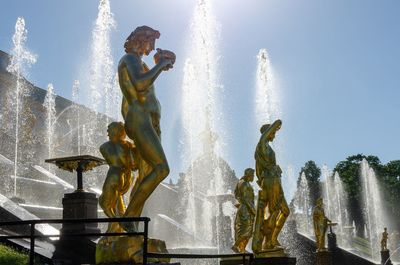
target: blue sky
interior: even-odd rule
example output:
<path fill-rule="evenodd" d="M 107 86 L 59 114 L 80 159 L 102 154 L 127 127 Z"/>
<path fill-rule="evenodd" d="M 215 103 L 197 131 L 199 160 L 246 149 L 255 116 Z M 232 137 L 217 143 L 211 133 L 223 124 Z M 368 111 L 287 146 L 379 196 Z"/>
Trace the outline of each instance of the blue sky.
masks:
<path fill-rule="evenodd" d="M 399 105 L 400 93 L 400 1 L 340 0 L 333 1 L 317 0 L 292 1 L 288 0 L 219 0 L 214 2 L 214 13 L 220 24 L 221 82 L 226 90 L 223 105 L 228 130 L 226 159 L 240 176 L 244 168 L 254 165 L 253 155 L 258 131 L 255 125 L 253 92 L 255 88 L 256 54 L 261 47 L 267 49 L 280 86 L 283 126 L 278 136 L 285 140 L 279 159 L 284 165 L 291 164 L 295 167 L 295 173 L 307 160 L 314 160 L 320 165 L 325 163 L 332 168 L 339 161 L 353 154 L 360 153 L 376 155 L 384 162 L 399 159 L 400 142 Z M 82 67 L 89 58 L 91 32 L 97 13 L 98 0 L 72 0 L 66 1 L 40 0 L 34 1 L 10 0 L 3 2 L 0 20 L 0 49 L 9 52 L 12 46 L 11 39 L 17 17 L 24 16 L 28 33 L 27 47 L 39 56 L 36 64 L 31 68 L 29 79 L 36 85 L 43 88 L 53 82 L 57 94 L 70 99 L 72 83 L 86 72 Z M 123 43 L 127 35 L 137 26 L 148 25 L 159 30 L 162 35 L 156 46 L 176 51 L 177 61 L 175 69 L 160 77 L 156 85 L 163 109 L 162 128 L 164 137 L 163 142 L 172 170 L 171 177 L 175 179 L 182 166 L 179 160 L 179 136 L 181 113 L 176 100 L 180 98 L 185 47 L 190 22 L 196 0 L 147 1 L 111 0 L 111 7 L 117 26 L 112 34 L 112 53 L 116 63 L 123 54 Z"/>

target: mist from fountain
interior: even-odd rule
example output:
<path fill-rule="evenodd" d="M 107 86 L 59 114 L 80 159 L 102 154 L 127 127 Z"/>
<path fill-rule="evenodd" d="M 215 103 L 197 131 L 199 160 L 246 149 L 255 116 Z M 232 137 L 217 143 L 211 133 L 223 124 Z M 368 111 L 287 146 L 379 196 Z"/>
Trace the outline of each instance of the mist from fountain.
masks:
<path fill-rule="evenodd" d="M 114 65 L 113 58 L 111 54 L 111 38 L 110 40 L 111 31 L 116 25 L 111 12 L 109 0 L 100 0 L 99 2 L 97 18 L 92 31 L 92 41 L 90 47 L 91 48 L 89 86 L 88 85 L 89 91 L 83 91 L 83 94 L 89 95 L 89 107 L 96 112 L 105 114 L 111 116 L 112 112 L 119 108 L 112 105 L 113 90 L 114 80 Z M 91 125 L 87 130 L 87 141 L 89 146 L 94 147 L 98 145 L 96 138 L 97 131 L 108 126 L 108 119 L 106 119 L 106 124 L 98 124 L 99 120 L 96 113 L 87 118 Z M 96 147 L 94 151 L 98 151 Z"/>
<path fill-rule="evenodd" d="M 300 180 L 294 202 L 295 208 L 295 217 L 297 225 L 297 229 L 302 233 L 309 235 L 313 235 L 312 222 L 311 212 L 310 205 L 310 191 L 306 177 L 303 171 L 300 176 Z"/>
<path fill-rule="evenodd" d="M 227 193 L 221 182 L 223 173 L 220 167 L 220 159 L 224 155 L 222 151 L 223 144 L 222 140 L 225 136 L 222 114 L 220 110 L 221 102 L 222 87 L 219 82 L 218 65 L 219 56 L 218 43 L 218 24 L 214 17 L 210 0 L 199 0 L 196 5 L 190 29 L 189 51 L 184 67 L 182 89 L 182 109 L 183 117 L 182 121 L 184 137 L 182 144 L 183 148 L 182 159 L 186 167 L 194 169 L 193 162 L 201 156 L 207 163 L 204 169 L 188 170 L 184 184 L 185 195 L 182 201 L 186 203 L 184 224 L 195 237 L 206 237 L 210 244 L 212 236 L 211 226 L 211 219 L 218 215 L 218 210 L 214 207 L 217 194 Z M 196 207 L 196 193 L 198 189 L 210 196 L 211 200 L 204 199 L 201 207 Z M 194 246 L 196 242 L 185 242 L 185 244 Z M 217 239 L 220 231 L 217 225 Z M 204 191 L 199 187 L 209 187 Z M 205 173 L 211 170 L 211 174 Z M 201 225 L 199 219 L 203 220 Z M 201 212 L 196 211 L 202 208 Z M 215 242 L 218 247 L 219 242 Z"/>
<path fill-rule="evenodd" d="M 80 93 L 80 84 L 79 80 L 74 80 L 72 91 L 72 100 L 74 108 L 74 114 L 73 114 L 76 119 L 75 121 L 76 121 L 75 127 L 77 128 L 77 140 L 76 138 L 77 144 L 77 154 L 80 155 L 81 153 L 81 143 L 80 122 L 80 109 L 78 103 L 79 105 L 80 99 L 79 101 Z"/>
<path fill-rule="evenodd" d="M 338 244 L 344 247 L 348 240 L 343 240 L 349 238 L 349 232 L 351 233 L 353 232 L 345 229 L 354 229 L 349 224 L 347 209 L 348 205 L 347 200 L 347 194 L 345 190 L 342 182 L 338 173 L 338 172 L 333 173 L 324 165 L 322 168 L 322 174 L 324 178 L 323 190 L 322 188 L 325 207 L 325 212 L 327 217 L 333 222 L 338 222 L 338 230 L 335 232 L 339 234 L 338 240 Z"/>
<path fill-rule="evenodd" d="M 55 124 L 56 119 L 55 98 L 56 96 L 54 92 L 54 88 L 52 84 L 50 83 L 49 85 L 48 83 L 46 95 L 43 104 L 43 106 L 46 112 L 45 122 L 46 132 L 46 136 L 47 152 L 48 150 L 47 157 L 49 158 L 53 158 L 53 151 L 54 147 L 53 144 L 54 140 Z M 48 168 L 49 172 L 51 168 L 50 164 L 49 163 Z"/>
<path fill-rule="evenodd" d="M 263 124 L 268 123 L 272 123 L 275 119 L 281 118 L 281 114 L 279 96 L 275 76 L 274 76 L 270 60 L 268 53 L 266 49 L 260 49 L 257 55 L 256 83 L 255 104 L 255 114 L 258 128 L 260 128 Z"/>
<path fill-rule="evenodd" d="M 27 76 L 26 69 L 36 62 L 36 56 L 28 51 L 25 46 L 27 38 L 27 31 L 25 28 L 25 21 L 23 17 L 18 17 L 15 27 L 15 32 L 12 38 L 14 46 L 11 51 L 11 58 L 10 63 L 7 68 L 7 71 L 13 74 L 16 79 L 15 89 L 10 89 L 8 97 L 7 104 L 10 104 L 5 107 L 8 116 L 11 117 L 14 122 L 14 134 L 15 138 L 14 149 L 14 196 L 16 196 L 16 181 L 19 173 L 18 170 L 19 139 L 20 133 L 20 114 L 22 107 L 21 101 L 30 95 L 30 87 L 25 84 L 23 76 Z"/>
<path fill-rule="evenodd" d="M 366 223 L 366 227 L 365 236 L 369 239 L 371 246 L 372 251 L 371 255 L 373 260 L 380 260 L 379 245 L 380 247 L 380 235 L 385 227 L 389 224 L 389 220 L 384 210 L 384 205 L 382 199 L 380 188 L 377 177 L 373 169 L 372 169 L 365 158 L 361 161 L 360 173 L 362 189 L 362 199 L 364 203 L 364 216 Z"/>

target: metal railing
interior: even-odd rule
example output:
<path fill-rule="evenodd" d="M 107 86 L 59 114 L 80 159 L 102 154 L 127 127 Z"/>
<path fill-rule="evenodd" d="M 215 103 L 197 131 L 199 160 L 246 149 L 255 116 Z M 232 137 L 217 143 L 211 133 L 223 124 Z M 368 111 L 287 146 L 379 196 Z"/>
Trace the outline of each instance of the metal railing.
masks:
<path fill-rule="evenodd" d="M 0 236 L 0 240 L 17 239 L 25 239 L 30 238 L 29 265 L 34 265 L 35 245 L 35 239 L 38 238 L 70 237 L 85 237 L 108 236 L 120 236 L 124 235 L 126 236 L 141 235 L 144 237 L 143 248 L 143 264 L 147 264 L 147 260 L 148 228 L 148 224 L 151 218 L 145 217 L 125 217 L 121 218 L 109 218 L 65 219 L 44 219 L 30 220 L 16 221 L 0 222 L 0 227 L 9 226 L 13 226 L 30 225 L 30 235 L 12 235 Z M 109 233 L 105 232 L 93 233 L 94 232 L 88 233 L 68 233 L 48 235 L 40 235 L 35 233 L 35 225 L 40 224 L 66 224 L 99 223 L 110 223 L 113 222 L 144 222 L 144 232 L 124 232 L 120 233 L 115 232 Z"/>
<path fill-rule="evenodd" d="M 247 264 L 250 264 L 253 258 L 253 253 L 223 254 L 180 254 L 156 253 L 148 252 L 148 224 L 151 218 L 145 217 L 124 217 L 122 218 L 109 218 L 65 219 L 42 219 L 32 220 L 14 221 L 0 222 L 0 227 L 9 226 L 13 226 L 30 225 L 30 235 L 10 235 L 0 236 L 0 240 L 17 239 L 30 239 L 29 261 L 29 265 L 34 265 L 35 249 L 35 239 L 38 238 L 73 237 L 86 237 L 109 236 L 131 236 L 140 235 L 144 237 L 143 246 L 143 265 L 147 265 L 148 258 L 164 258 L 169 259 L 173 258 L 180 259 L 205 259 L 228 258 L 241 257 L 244 265 L 246 264 L 246 258 L 250 259 Z M 144 222 L 144 228 L 143 232 L 115 232 L 109 233 L 105 232 L 93 233 L 68 233 L 48 235 L 35 234 L 35 225 L 40 224 L 66 224 L 99 223 L 111 223 L 113 222 Z"/>

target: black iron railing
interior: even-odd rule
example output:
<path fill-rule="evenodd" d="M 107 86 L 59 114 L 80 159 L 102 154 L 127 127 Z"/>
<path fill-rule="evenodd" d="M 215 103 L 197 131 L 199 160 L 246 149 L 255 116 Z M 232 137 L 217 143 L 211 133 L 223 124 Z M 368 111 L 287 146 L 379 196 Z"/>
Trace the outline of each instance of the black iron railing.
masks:
<path fill-rule="evenodd" d="M 249 253 L 229 254 L 178 254 L 156 253 L 148 252 L 148 224 L 151 218 L 145 217 L 125 217 L 121 218 L 111 218 L 65 219 L 44 219 L 30 220 L 16 221 L 0 222 L 0 227 L 9 226 L 13 226 L 30 225 L 30 235 L 6 235 L 0 236 L 0 240 L 17 239 L 30 239 L 29 261 L 29 265 L 34 265 L 35 247 L 35 239 L 38 238 L 72 237 L 87 237 L 110 236 L 131 236 L 140 235 L 144 237 L 143 246 L 143 265 L 147 265 L 148 258 L 165 258 L 188 259 L 207 259 L 226 258 L 241 257 L 244 265 L 246 264 L 246 258 L 248 258 L 248 264 L 250 264 L 254 254 Z M 143 232 L 122 232 L 118 233 L 114 232 L 110 233 L 105 232 L 93 233 L 68 233 L 48 235 L 40 235 L 35 233 L 35 225 L 40 224 L 60 224 L 105 223 L 111 223 L 114 222 L 144 222 L 144 228 Z"/>
<path fill-rule="evenodd" d="M 30 225 L 30 235 L 12 235 L 0 236 L 0 240 L 3 239 L 7 240 L 10 239 L 30 239 L 29 262 L 30 265 L 34 265 L 35 243 L 35 239 L 38 238 L 70 237 L 87 237 L 110 236 L 129 236 L 140 235 L 144 237 L 143 248 L 143 264 L 147 264 L 147 260 L 148 228 L 148 224 L 151 218 L 145 217 L 126 217 L 122 218 L 109 218 L 65 219 L 46 219 L 28 220 L 18 221 L 0 222 L 0 227 L 9 226 L 13 226 Z M 117 232 L 109 233 L 105 232 L 93 233 L 70 233 L 47 235 L 40 235 L 35 233 L 35 225 L 40 224 L 66 224 L 99 223 L 110 223 L 113 222 L 144 222 L 144 232 L 129 232 L 115 233 Z"/>

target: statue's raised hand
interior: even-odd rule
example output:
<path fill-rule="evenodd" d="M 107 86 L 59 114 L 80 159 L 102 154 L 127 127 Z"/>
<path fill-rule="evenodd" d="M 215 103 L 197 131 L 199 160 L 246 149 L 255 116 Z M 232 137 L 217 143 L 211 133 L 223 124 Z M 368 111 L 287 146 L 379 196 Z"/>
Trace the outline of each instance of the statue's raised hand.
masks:
<path fill-rule="evenodd" d="M 156 64 L 161 64 L 164 66 L 163 70 L 166 71 L 172 68 L 173 68 L 173 63 L 174 65 L 176 59 L 176 55 L 171 51 L 167 50 L 163 50 L 159 48 L 157 48 L 157 52 L 154 56 L 154 60 Z"/>

